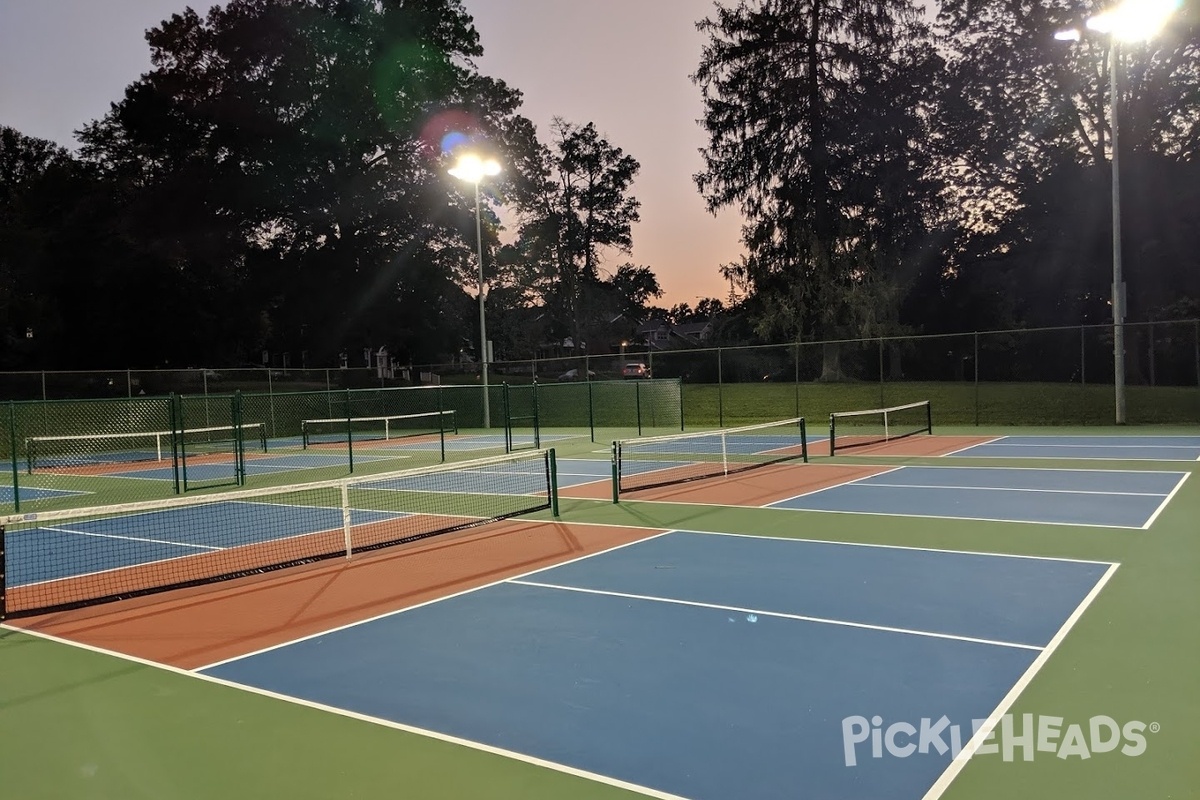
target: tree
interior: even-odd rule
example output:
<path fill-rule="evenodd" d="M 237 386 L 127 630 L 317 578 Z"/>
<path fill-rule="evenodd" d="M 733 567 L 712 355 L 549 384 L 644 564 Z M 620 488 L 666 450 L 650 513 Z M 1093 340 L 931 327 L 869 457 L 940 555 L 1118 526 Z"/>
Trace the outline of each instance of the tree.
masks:
<path fill-rule="evenodd" d="M 470 320 L 461 286 L 474 282 L 473 198 L 444 174 L 446 134 L 478 141 L 499 128 L 520 102 L 518 93 L 477 73 L 472 62 L 483 50 L 460 0 L 233 0 L 202 17 L 189 9 L 147 33 L 155 69 L 130 86 L 106 117 L 83 130 L 83 156 L 123 188 L 144 249 L 168 261 L 191 298 L 181 331 L 198 333 L 179 344 L 187 358 L 230 361 L 265 347 L 308 351 L 312 360 L 330 360 L 341 350 L 386 344 L 395 355 L 426 359 L 459 349 L 457 332 Z"/>
<path fill-rule="evenodd" d="M 695 179 L 711 210 L 735 204 L 747 218 L 745 279 L 758 298 L 757 330 L 766 337 L 872 335 L 895 325 L 905 266 L 939 218 L 938 184 L 932 179 L 928 154 L 918 146 L 927 139 L 931 78 L 938 63 L 916 6 L 906 0 L 867 3 L 856 0 L 744 0 L 697 24 L 709 38 L 694 80 L 703 89 L 708 146 L 704 150 L 705 168 Z M 839 374 L 836 349 L 827 352 L 826 373 L 831 378 Z"/>
<path fill-rule="evenodd" d="M 560 334 L 572 336 L 577 354 L 581 354 L 589 321 L 600 319 L 607 305 L 602 299 L 608 296 L 599 270 L 607 250 L 628 252 L 632 245 L 632 224 L 639 220 L 639 203 L 629 192 L 639 168 L 638 161 L 605 139 L 591 122 L 581 127 L 556 118 L 552 129 L 553 141 L 548 147 L 537 142 L 531 125 L 522 130 L 523 156 L 517 156 L 509 197 L 519 217 L 517 246 L 530 273 L 530 285 L 537 285 L 540 300 L 551 311 Z M 627 290 L 644 299 L 661 294 L 649 268 L 621 267 L 611 280 L 611 286 Z"/>
<path fill-rule="evenodd" d="M 1099 322 L 1110 312 L 1111 253 L 1109 89 L 1110 39 L 1088 33 L 1076 45 L 1053 39 L 1054 31 L 1080 26 L 1095 8 L 1077 0 L 1034 5 L 948 0 L 939 17 L 948 52 L 936 141 L 944 173 L 961 210 L 961 236 L 949 259 L 952 291 L 962 294 L 962 284 L 1005 284 L 1002 292 L 1015 298 L 1007 325 Z M 1131 273 L 1129 317 L 1145 317 L 1175 296 L 1197 291 L 1192 277 L 1200 266 L 1187 233 L 1200 225 L 1191 175 L 1200 145 L 1200 43 L 1195 20 L 1181 11 L 1164 32 L 1145 42 L 1122 44 L 1121 148 L 1124 187 L 1123 255 Z"/>

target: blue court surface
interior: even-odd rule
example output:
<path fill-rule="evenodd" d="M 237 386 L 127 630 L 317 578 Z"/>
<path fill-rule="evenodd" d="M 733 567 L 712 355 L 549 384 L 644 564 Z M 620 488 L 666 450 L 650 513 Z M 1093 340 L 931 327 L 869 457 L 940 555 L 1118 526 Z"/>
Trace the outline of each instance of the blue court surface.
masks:
<path fill-rule="evenodd" d="M 83 494 L 87 492 L 24 486 L 19 486 L 20 498 L 22 502 L 55 498 Z M 9 485 L 0 485 L 0 504 L 13 504 L 15 497 L 13 487 Z"/>
<path fill-rule="evenodd" d="M 67 521 L 11 531 L 6 538 L 7 578 L 10 586 L 19 586 L 200 554 L 229 548 L 342 529 L 342 509 L 246 502 L 224 502 L 215 504 L 162 510 L 100 519 Z M 405 516 L 386 512 L 353 510 L 350 524 L 362 525 Z M 146 531 L 162 531 L 150 537 Z"/>
<path fill-rule="evenodd" d="M 970 733 L 971 720 L 989 717 L 1114 570 L 1114 564 L 879 547 L 674 531 L 652 539 L 201 669 L 210 676 L 578 770 L 670 796 L 697 800 L 790 798 L 918 800 L 956 755 L 951 735 L 906 757 L 872 757 L 869 743 L 846 733 L 846 720 L 879 715 L 885 724 L 946 720 Z"/>
<path fill-rule="evenodd" d="M 1200 436 L 1135 436 L 1091 435 L 1085 436 L 1006 436 L 957 451 L 947 455 L 958 457 L 1085 459 L 1126 460 L 1200 461 Z"/>
<path fill-rule="evenodd" d="M 771 508 L 832 512 L 1131 528 L 1147 528 L 1188 474 L 1183 472 L 951 467 L 900 467 L 873 476 L 808 493 L 770 504 Z"/>

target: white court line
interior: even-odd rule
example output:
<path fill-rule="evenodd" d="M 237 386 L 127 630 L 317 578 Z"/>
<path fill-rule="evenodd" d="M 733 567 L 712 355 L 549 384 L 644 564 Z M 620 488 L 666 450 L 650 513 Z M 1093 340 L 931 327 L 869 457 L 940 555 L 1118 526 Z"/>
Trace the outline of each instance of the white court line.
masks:
<path fill-rule="evenodd" d="M 1006 436 L 999 436 L 982 442 L 978 442 L 940 455 L 939 457 L 944 457 L 949 456 L 969 450 L 974 448 L 999 442 L 1008 437 Z"/>
<path fill-rule="evenodd" d="M 912 629 L 863 623 L 782 612 L 767 611 L 734 606 L 662 597 L 538 582 L 511 578 L 508 583 L 512 584 L 602 596 L 614 597 L 748 614 L 822 624 L 917 636 L 1036 651 L 1041 651 L 1042 647 L 1034 645 Z"/>
<path fill-rule="evenodd" d="M 869 475 L 828 486 L 815 489 L 779 500 L 773 501 L 769 504 L 765 506 L 759 506 L 759 508 L 770 508 L 778 504 L 817 494 L 823 492 L 836 488 L 852 485 L 865 480 L 887 474 L 905 468 L 901 466 L 893 466 Z"/>
<path fill-rule="evenodd" d="M 1191 473 L 1183 473 L 1180 479 L 1168 495 L 1165 496 L 1162 502 L 1149 518 L 1143 526 L 1143 529 L 1149 529 L 1156 519 L 1167 506 L 1182 486 Z"/>
<path fill-rule="evenodd" d="M 938 800 L 1021 694 L 1041 669 L 1107 583 L 1118 567 L 1114 563 L 1105 573 L 1019 679 L 926 793 L 921 800 Z"/>
<path fill-rule="evenodd" d="M 1121 470 L 1108 468 L 1086 467 L 1049 467 L 1027 466 L 1011 466 L 1007 465 L 991 466 L 956 465 L 952 464 L 924 464 L 922 465 L 901 465 L 895 468 L 900 469 L 923 470 L 945 470 L 990 473 L 1004 470 L 1013 471 L 1038 472 L 1091 472 L 1107 474 L 1156 474 L 1177 475 L 1186 474 L 1177 469 L 1131 469 Z M 858 466 L 868 466 L 863 463 Z M 1125 461 L 1129 459 L 1119 459 Z"/>
<path fill-rule="evenodd" d="M 983 443 L 975 445 L 990 444 L 996 447 L 1003 447 L 1022 448 L 1026 447 L 1037 448 L 1078 448 L 1133 449 L 1137 448 L 1146 449 L 1177 449 L 1196 450 L 1200 447 L 1200 443 L 1184 445 L 1156 444 L 1117 444 L 1106 441 L 1082 444 L 1045 442 L 1003 442 Z"/>
<path fill-rule="evenodd" d="M 673 531 L 678 533 L 719 536 L 814 544 L 927 552 L 943 554 L 978 556 L 1087 564 L 1108 566 L 1115 562 L 1062 557 L 951 549 L 875 543 L 817 539 L 756 534 L 733 533 L 716 531 L 707 531 L 690 529 Z"/>
<path fill-rule="evenodd" d="M 0 623 L 0 628 L 64 645 L 104 655 L 208 683 L 321 711 L 356 720 L 508 758 L 528 764 L 600 783 L 661 800 L 689 800 L 683 797 L 525 754 L 454 736 L 275 692 L 117 652 L 96 646 L 73 641 L 48 634 Z"/>
<path fill-rule="evenodd" d="M 1080 522 L 1066 522 L 1042 520 L 1027 520 L 1004 518 L 937 515 L 938 514 L 917 514 L 894 512 L 804 508 L 786 508 L 772 505 L 763 508 L 782 511 L 856 515 L 909 518 L 929 520 L 933 519 L 963 521 L 980 521 L 1024 524 L 1098 528 L 1124 530 L 1142 530 L 1142 525 L 1116 525 Z M 651 501 L 634 501 L 638 502 L 653 502 Z"/>
<path fill-rule="evenodd" d="M 1069 494 L 1113 496 L 1150 497 L 1167 497 L 1163 493 L 1129 492 L 1064 489 L 1049 489 L 1018 487 L 986 486 L 943 485 L 935 484 L 903 484 L 881 483 L 876 484 L 856 482 L 841 485 L 846 486 L 855 485 L 855 488 L 890 488 L 985 491 L 1027 492 L 1032 493 Z"/>
<path fill-rule="evenodd" d="M 160 544 L 166 544 L 181 547 L 217 551 L 225 549 L 221 547 L 209 546 L 197 544 L 183 543 L 169 540 L 114 534 L 110 534 L 47 526 L 39 526 L 39 529 L 77 535 Z"/>

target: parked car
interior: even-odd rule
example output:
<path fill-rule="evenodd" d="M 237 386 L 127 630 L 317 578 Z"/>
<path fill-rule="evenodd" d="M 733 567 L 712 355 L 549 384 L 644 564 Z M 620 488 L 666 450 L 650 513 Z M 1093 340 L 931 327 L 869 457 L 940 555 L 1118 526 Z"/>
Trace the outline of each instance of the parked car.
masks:
<path fill-rule="evenodd" d="M 567 381 L 580 380 L 580 373 L 578 369 L 571 369 L 559 375 L 557 379 L 559 381 Z M 596 377 L 596 373 L 589 369 L 586 374 L 589 381 Z"/>
<path fill-rule="evenodd" d="M 633 362 L 624 364 L 621 373 L 624 378 L 650 378 L 650 371 L 646 364 L 638 362 Z"/>

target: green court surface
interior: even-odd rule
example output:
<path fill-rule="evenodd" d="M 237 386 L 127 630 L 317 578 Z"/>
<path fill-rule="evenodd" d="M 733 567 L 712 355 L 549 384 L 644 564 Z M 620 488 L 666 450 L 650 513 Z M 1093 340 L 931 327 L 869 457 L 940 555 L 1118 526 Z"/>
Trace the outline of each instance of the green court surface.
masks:
<path fill-rule="evenodd" d="M 540 766 L 191 677 L 183 671 L 136 662 L 6 629 L 0 630 L 0 781 L 3 796 L 17 798 L 409 797 L 416 798 L 512 798 L 542 800 L 635 797 L 643 795 Z M 1148 530 L 835 514 L 662 503 L 562 499 L 563 521 L 722 532 L 1118 562 L 1121 566 L 1009 710 L 1081 723 L 1096 715 L 1153 723 L 1144 754 L 1097 753 L 1085 760 L 1040 753 L 1030 763 L 983 756 L 970 761 L 941 796 L 949 800 L 1013 798 L 1190 798 L 1200 783 L 1200 694 L 1197 690 L 1200 638 L 1200 464 L 1173 463 L 1168 468 L 1192 473 Z M 968 435 L 1196 433 L 1196 429 L 985 429 L 936 426 L 935 433 Z M 1149 470 L 1165 468 L 1153 461 L 1043 461 L 1039 468 Z M 604 459 L 607 443 L 579 437 L 554 442 L 559 457 Z M 946 459 L 865 455 L 834 458 L 844 464 L 945 465 Z M 954 466 L 1030 466 L 1029 461 L 956 458 Z M 805 681 L 803 665 L 797 664 L 794 679 Z"/>

